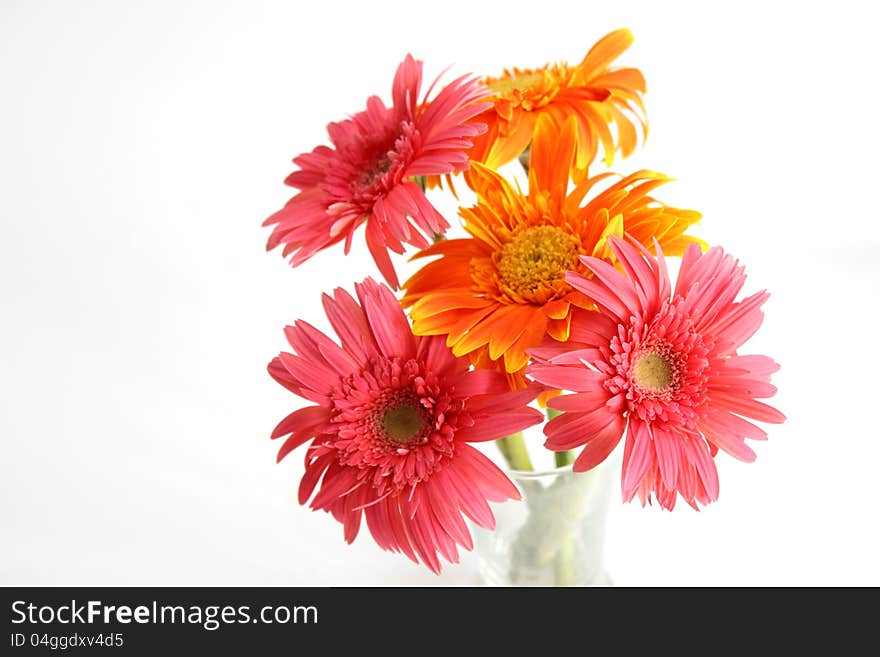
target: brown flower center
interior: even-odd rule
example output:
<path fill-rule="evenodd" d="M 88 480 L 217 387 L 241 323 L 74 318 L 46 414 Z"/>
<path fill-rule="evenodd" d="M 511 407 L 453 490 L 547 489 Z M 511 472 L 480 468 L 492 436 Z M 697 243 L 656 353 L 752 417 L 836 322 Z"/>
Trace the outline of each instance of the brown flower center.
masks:
<path fill-rule="evenodd" d="M 391 407 L 384 411 L 381 418 L 381 427 L 390 441 L 399 444 L 405 444 L 419 436 L 425 428 L 425 421 L 422 409 L 418 407 L 414 401 L 407 400 L 397 405 Z"/>
<path fill-rule="evenodd" d="M 392 165 L 392 161 L 387 154 L 383 154 L 382 156 L 369 163 L 362 173 L 359 183 L 362 188 L 370 187 L 378 179 L 389 171 Z"/>

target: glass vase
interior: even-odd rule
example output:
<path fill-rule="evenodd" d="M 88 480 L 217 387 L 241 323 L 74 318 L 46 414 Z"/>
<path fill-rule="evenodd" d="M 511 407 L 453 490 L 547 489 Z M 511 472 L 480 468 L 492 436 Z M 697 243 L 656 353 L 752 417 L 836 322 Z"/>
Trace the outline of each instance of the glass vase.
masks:
<path fill-rule="evenodd" d="M 571 466 L 539 471 L 505 471 L 521 492 L 522 500 L 493 505 L 497 529 L 491 531 L 474 527 L 475 550 L 484 584 L 491 586 L 576 586 L 611 585 L 611 580 L 604 567 L 605 526 L 614 482 L 619 480 L 619 466 L 613 456 L 588 472 L 574 473 Z"/>

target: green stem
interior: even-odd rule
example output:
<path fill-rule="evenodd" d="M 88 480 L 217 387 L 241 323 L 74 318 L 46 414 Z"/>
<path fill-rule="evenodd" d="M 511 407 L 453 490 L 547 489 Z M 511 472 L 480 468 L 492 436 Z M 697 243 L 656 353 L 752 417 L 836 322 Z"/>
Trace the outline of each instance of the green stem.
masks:
<path fill-rule="evenodd" d="M 534 469 L 526 447 L 522 432 L 519 432 L 497 441 L 498 447 L 511 469 L 522 471 L 531 471 Z"/>
<path fill-rule="evenodd" d="M 575 568 L 574 563 L 576 551 L 573 537 L 569 536 L 563 542 L 554 558 L 554 580 L 556 586 L 573 586 L 575 582 Z M 554 453 L 556 467 L 564 467 L 574 463 L 575 455 L 573 449 Z M 547 412 L 548 421 L 562 414 L 561 411 L 548 407 Z"/>
<path fill-rule="evenodd" d="M 509 448 L 505 438 L 501 438 L 503 439 L 496 440 L 495 443 L 502 455 L 506 462 L 510 465 L 510 461 L 511 457 Z"/>
<path fill-rule="evenodd" d="M 562 544 L 554 559 L 554 575 L 555 585 L 561 587 L 565 586 L 567 587 L 574 586 L 575 582 L 575 568 L 574 564 L 575 554 L 575 545 L 572 537 L 568 537 Z"/>
<path fill-rule="evenodd" d="M 564 467 L 570 465 L 574 462 L 575 458 L 575 454 L 573 450 L 566 450 L 568 451 L 558 452 L 554 453 L 555 465 L 559 468 Z"/>

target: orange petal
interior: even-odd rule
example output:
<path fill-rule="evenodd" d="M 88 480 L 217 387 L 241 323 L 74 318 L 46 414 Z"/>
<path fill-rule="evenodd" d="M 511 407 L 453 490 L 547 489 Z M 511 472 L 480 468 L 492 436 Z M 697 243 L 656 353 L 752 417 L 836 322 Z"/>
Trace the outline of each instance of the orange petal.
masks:
<path fill-rule="evenodd" d="M 494 302 L 490 300 L 472 296 L 465 291 L 457 292 L 428 294 L 417 301 L 413 307 L 411 313 L 413 317 L 423 318 L 436 315 L 456 309 L 479 309 L 493 304 Z"/>
<path fill-rule="evenodd" d="M 546 390 L 540 393 L 537 398 L 538 403 L 541 408 L 546 408 L 549 400 L 561 394 L 561 390 L 554 390 Z"/>
<path fill-rule="evenodd" d="M 536 118 L 535 113 L 522 110 L 517 110 L 508 125 L 509 132 L 505 136 L 500 135 L 497 137 L 484 161 L 486 165 L 492 168 L 497 168 L 511 161 L 522 153 L 528 145 L 532 138 Z"/>
<path fill-rule="evenodd" d="M 569 339 L 571 319 L 571 314 L 568 314 L 565 318 L 549 321 L 547 327 L 547 334 L 551 337 L 560 342 L 565 342 Z"/>
<path fill-rule="evenodd" d="M 502 311 L 496 312 L 491 319 L 497 324 L 496 332 L 492 336 L 489 343 L 489 358 L 495 361 L 504 354 L 523 333 L 530 322 L 534 320 L 534 315 L 540 311 L 534 307 L 523 305 L 509 305 Z"/>
<path fill-rule="evenodd" d="M 629 29 L 623 28 L 607 34 L 592 47 L 577 68 L 579 75 L 584 78 L 584 82 L 588 81 L 598 73 L 604 72 L 610 64 L 632 44 L 635 39 Z"/>
<path fill-rule="evenodd" d="M 560 319 L 566 316 L 569 312 L 570 308 L 570 303 L 564 298 L 549 302 L 543 306 L 543 313 L 552 319 Z"/>
<path fill-rule="evenodd" d="M 529 324 L 526 329 L 513 345 L 505 352 L 504 359 L 505 368 L 507 372 L 514 372 L 523 368 L 528 364 L 529 358 L 525 350 L 539 345 L 546 331 L 547 324 L 548 320 L 542 315 L 540 319 L 544 321 L 534 321 Z"/>
<path fill-rule="evenodd" d="M 573 116 L 567 117 L 560 131 L 548 112 L 539 117 L 535 129 L 530 151 L 529 186 L 530 190 L 539 189 L 548 193 L 560 207 L 564 202 L 569 181 L 569 172 L 574 159 L 577 141 L 577 119 Z"/>

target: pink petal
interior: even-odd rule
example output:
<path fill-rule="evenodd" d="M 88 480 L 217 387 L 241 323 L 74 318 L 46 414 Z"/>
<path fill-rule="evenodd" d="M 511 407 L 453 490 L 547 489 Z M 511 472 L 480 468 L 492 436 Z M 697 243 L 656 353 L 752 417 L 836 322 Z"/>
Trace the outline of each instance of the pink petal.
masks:
<path fill-rule="evenodd" d="M 287 370 L 306 387 L 325 396 L 331 391 L 333 384 L 339 380 L 338 374 L 322 362 L 299 357 L 282 351 L 279 355 L 280 361 Z"/>
<path fill-rule="evenodd" d="M 634 284 L 634 289 L 639 298 L 639 307 L 645 315 L 659 307 L 658 288 L 655 272 L 642 254 L 634 247 L 623 240 L 613 237 L 610 242 L 612 250 Z"/>
<path fill-rule="evenodd" d="M 599 312 L 581 310 L 573 313 L 570 331 L 570 342 L 593 346 L 607 346 L 613 337 L 617 335 L 617 324 L 613 320 Z"/>
<path fill-rule="evenodd" d="M 456 371 L 461 370 L 467 367 L 467 362 L 455 357 L 446 345 L 444 336 L 424 336 L 418 339 L 417 360 L 423 362 L 426 368 L 441 377 L 453 376 Z"/>
<path fill-rule="evenodd" d="M 371 216 L 368 220 L 365 236 L 368 248 L 375 262 L 386 282 L 395 290 L 399 288 L 399 281 L 387 251 L 385 238 L 382 232 L 380 220 Z"/>
<path fill-rule="evenodd" d="M 594 281 L 600 281 L 608 291 L 615 295 L 624 306 L 629 309 L 629 315 L 642 307 L 640 300 L 632 281 L 623 275 L 611 265 L 600 259 L 590 256 L 581 256 L 580 260 L 595 276 Z M 623 314 L 622 319 L 628 316 Z"/>
<path fill-rule="evenodd" d="M 779 364 L 769 357 L 761 355 L 734 355 L 724 361 L 723 368 L 724 371 L 734 370 L 738 373 L 750 374 L 755 377 L 765 377 L 777 372 L 780 368 Z"/>
<path fill-rule="evenodd" d="M 378 350 L 372 338 L 372 333 L 362 309 L 351 295 L 342 288 L 336 288 L 333 297 L 323 294 L 322 303 L 327 316 L 343 347 L 358 363 L 364 364 L 368 357 L 378 355 Z"/>
<path fill-rule="evenodd" d="M 408 518 L 406 504 L 402 510 L 400 495 L 391 495 L 383 502 L 377 506 L 385 506 L 385 517 L 389 527 L 393 533 L 397 546 L 414 562 L 419 563 L 419 559 L 416 554 L 417 548 L 415 547 L 413 538 L 408 528 L 408 523 L 404 520 Z"/>
<path fill-rule="evenodd" d="M 319 480 L 327 469 L 335 460 L 335 456 L 331 451 L 320 456 L 313 461 L 307 464 L 305 472 L 300 482 L 298 493 L 298 499 L 301 506 L 307 502 Z"/>
<path fill-rule="evenodd" d="M 629 318 L 631 312 L 615 293 L 608 289 L 608 287 L 596 281 L 587 279 L 577 272 L 569 271 L 564 278 L 572 287 L 581 292 L 612 316 L 617 322 L 622 322 Z"/>
<path fill-rule="evenodd" d="M 439 574 L 442 568 L 436 553 L 436 545 L 427 531 L 420 514 L 412 514 L 408 508 L 408 503 L 405 496 L 400 496 L 398 499 L 404 524 L 410 537 L 411 544 L 420 558 L 421 562 L 433 572 Z"/>
<path fill-rule="evenodd" d="M 329 410 L 321 406 L 309 406 L 293 412 L 287 416 L 276 426 L 270 437 L 274 439 L 296 431 L 313 428 L 325 422 L 329 417 Z"/>
<path fill-rule="evenodd" d="M 582 472 L 590 470 L 605 460 L 619 443 L 626 426 L 626 420 L 620 416 L 615 416 L 605 428 L 595 433 L 578 456 L 574 463 L 573 468 L 574 472 Z"/>
<path fill-rule="evenodd" d="M 605 405 L 609 398 L 608 392 L 603 388 L 598 388 L 587 392 L 576 393 L 560 395 L 552 398 L 547 402 L 547 406 L 555 410 L 574 412 L 589 412 Z"/>
<path fill-rule="evenodd" d="M 539 410 L 532 408 L 522 408 L 518 410 L 507 411 L 503 415 L 493 414 L 478 415 L 473 417 L 474 422 L 472 426 L 459 429 L 456 433 L 456 440 L 464 442 L 478 442 L 499 439 L 518 432 L 543 421 L 544 416 Z"/>
<path fill-rule="evenodd" d="M 328 467 L 320 488 L 310 504 L 314 508 L 327 508 L 336 500 L 353 490 L 359 483 L 356 469 L 345 466 L 340 466 L 336 461 Z"/>
<path fill-rule="evenodd" d="M 474 371 L 465 372 L 456 379 L 453 384 L 456 396 L 465 397 L 490 393 L 501 393 L 505 392 L 509 389 L 507 383 L 506 378 L 500 371 L 485 369 L 472 370 Z"/>
<path fill-rule="evenodd" d="M 349 495 L 344 498 L 343 522 L 344 530 L 344 538 L 346 542 L 350 544 L 355 540 L 360 528 L 362 512 L 360 508 L 363 504 L 368 493 L 368 487 L 361 487 Z"/>
<path fill-rule="evenodd" d="M 568 366 L 540 365 L 530 365 L 527 371 L 536 381 L 556 389 L 578 392 L 592 391 L 598 388 L 602 390 L 602 385 L 607 376 L 598 372 L 593 371 L 583 366 Z"/>
<path fill-rule="evenodd" d="M 387 357 L 412 357 L 415 352 L 415 344 L 411 329 L 399 303 L 389 289 L 368 278 L 362 283 L 355 286 L 373 335 L 382 353 Z"/>
<path fill-rule="evenodd" d="M 688 459 L 695 467 L 708 496 L 708 501 L 713 501 L 717 500 L 719 492 L 719 484 L 716 467 L 713 459 L 712 459 L 705 441 L 697 437 L 684 441 L 685 451 Z"/>
<path fill-rule="evenodd" d="M 753 419 L 770 423 L 783 423 L 787 417 L 774 408 L 768 405 L 749 398 L 732 395 L 725 392 L 716 391 L 711 394 L 711 404 L 716 407 L 728 410 L 733 412 Z"/>
<path fill-rule="evenodd" d="M 679 473 L 679 450 L 677 442 L 678 438 L 674 435 L 668 433 L 664 430 L 655 426 L 652 432 L 656 457 L 660 472 L 662 481 L 664 486 L 669 489 L 675 489 Z"/>
<path fill-rule="evenodd" d="M 509 478 L 486 456 L 469 445 L 462 445 L 458 448 L 456 462 L 449 467 L 463 468 L 470 480 L 477 482 L 489 501 L 502 502 L 510 499 L 517 500 L 521 498 L 520 492 Z"/>
<path fill-rule="evenodd" d="M 417 105 L 422 76 L 422 62 L 415 59 L 408 53 L 405 58 L 398 67 L 393 81 L 392 90 L 393 101 L 395 110 L 402 116 L 411 116 L 414 112 Z"/>
<path fill-rule="evenodd" d="M 603 432 L 610 424 L 622 428 L 621 422 L 622 418 L 619 414 L 610 413 L 606 407 L 603 405 L 587 413 L 569 412 L 552 419 L 544 427 L 544 432 L 547 437 L 544 446 L 553 451 L 565 451 L 582 445 L 593 439 L 594 435 Z"/>
<path fill-rule="evenodd" d="M 447 493 L 437 482 L 436 478 L 431 478 L 422 485 L 424 492 L 427 496 L 430 507 L 432 512 L 445 531 L 462 546 L 469 550 L 473 549 L 473 542 L 465 522 L 461 516 L 457 505 L 450 504 Z"/>
<path fill-rule="evenodd" d="M 342 348 L 331 340 L 325 335 L 309 324 L 301 320 L 297 320 L 294 330 L 301 332 L 305 339 L 310 340 L 317 350 L 316 358 L 324 360 L 342 377 L 348 376 L 359 367 L 357 362 Z"/>
<path fill-rule="evenodd" d="M 478 525 L 491 530 L 495 528 L 495 519 L 488 504 L 478 488 L 471 483 L 455 467 L 448 467 L 438 473 L 448 484 L 450 492 L 455 494 L 458 498 L 463 512 Z"/>
<path fill-rule="evenodd" d="M 655 462 L 654 446 L 646 424 L 638 420 L 630 419 L 623 464 L 623 478 L 622 483 L 623 495 L 625 499 L 630 499 L 633 493 L 651 467 Z"/>

